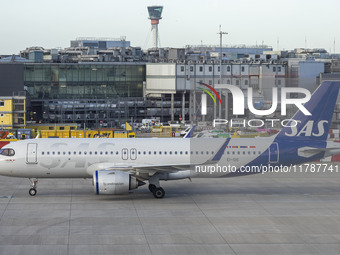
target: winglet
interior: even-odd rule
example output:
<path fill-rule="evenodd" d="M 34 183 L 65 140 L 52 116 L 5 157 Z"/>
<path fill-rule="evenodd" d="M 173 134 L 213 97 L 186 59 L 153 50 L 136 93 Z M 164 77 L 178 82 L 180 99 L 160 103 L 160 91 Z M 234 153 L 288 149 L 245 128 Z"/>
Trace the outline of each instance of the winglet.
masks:
<path fill-rule="evenodd" d="M 225 142 L 223 144 L 219 149 L 216 154 L 212 156 L 213 157 L 209 159 L 205 164 L 212 164 L 217 162 L 222 158 L 224 151 L 226 147 L 229 143 L 231 139 L 232 138 L 227 138 Z"/>
<path fill-rule="evenodd" d="M 195 124 L 190 130 L 183 138 L 191 138 L 196 127 Z"/>

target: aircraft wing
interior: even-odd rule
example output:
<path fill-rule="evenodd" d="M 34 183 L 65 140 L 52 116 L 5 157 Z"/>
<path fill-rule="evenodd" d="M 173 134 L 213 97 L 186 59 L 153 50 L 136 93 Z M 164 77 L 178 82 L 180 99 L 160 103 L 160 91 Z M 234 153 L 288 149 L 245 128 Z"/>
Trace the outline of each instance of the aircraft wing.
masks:
<path fill-rule="evenodd" d="M 128 165 L 118 165 L 108 166 L 101 170 L 107 170 L 114 171 L 112 170 L 120 171 L 124 171 L 153 172 L 169 172 L 176 171 L 187 170 L 193 165 L 189 164 L 170 164 L 154 165 L 142 164 L 134 165 L 130 165 L 126 164 Z"/>
<path fill-rule="evenodd" d="M 332 156 L 333 155 L 340 154 L 340 149 L 339 147 L 325 148 L 316 148 L 308 147 L 298 148 L 298 155 L 304 157 L 310 157 L 322 152 L 326 153 L 325 154 L 324 157 Z"/>

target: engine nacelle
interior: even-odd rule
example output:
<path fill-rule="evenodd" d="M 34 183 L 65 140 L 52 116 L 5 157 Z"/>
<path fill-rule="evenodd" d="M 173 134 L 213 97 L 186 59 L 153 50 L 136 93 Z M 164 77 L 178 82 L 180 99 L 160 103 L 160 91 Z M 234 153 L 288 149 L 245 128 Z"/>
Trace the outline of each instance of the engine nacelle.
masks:
<path fill-rule="evenodd" d="M 107 194 L 112 195 L 128 193 L 129 190 L 133 190 L 146 183 L 137 180 L 137 179 L 126 172 L 118 171 L 97 170 L 93 174 L 94 193 L 99 194 Z"/>

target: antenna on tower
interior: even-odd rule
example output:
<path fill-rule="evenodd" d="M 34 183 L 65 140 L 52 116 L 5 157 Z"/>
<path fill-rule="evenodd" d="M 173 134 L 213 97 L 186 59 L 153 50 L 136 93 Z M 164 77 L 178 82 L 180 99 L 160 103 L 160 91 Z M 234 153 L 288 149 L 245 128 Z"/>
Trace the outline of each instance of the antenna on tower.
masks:
<path fill-rule="evenodd" d="M 150 6 L 146 8 L 148 8 L 149 18 L 151 20 L 151 24 L 153 33 L 153 47 L 157 49 L 158 47 L 159 37 L 158 28 L 159 20 L 162 19 L 161 14 L 162 14 L 163 6 Z"/>
<path fill-rule="evenodd" d="M 222 37 L 223 35 L 227 35 L 228 34 L 227 32 L 223 32 L 221 29 L 221 25 L 219 25 L 219 30 L 220 30 L 217 34 L 221 35 L 220 36 L 220 65 L 222 62 Z"/>

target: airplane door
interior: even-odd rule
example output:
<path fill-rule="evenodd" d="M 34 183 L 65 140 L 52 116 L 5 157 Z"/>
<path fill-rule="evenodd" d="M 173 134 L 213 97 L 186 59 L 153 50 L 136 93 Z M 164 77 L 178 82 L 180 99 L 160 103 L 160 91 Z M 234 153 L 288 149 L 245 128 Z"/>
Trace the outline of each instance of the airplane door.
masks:
<path fill-rule="evenodd" d="M 130 150 L 130 159 L 132 160 L 136 160 L 137 156 L 137 150 L 133 148 L 133 149 Z"/>
<path fill-rule="evenodd" d="M 269 163 L 277 163 L 279 160 L 279 148 L 278 143 L 275 142 L 271 144 L 269 150 Z"/>
<path fill-rule="evenodd" d="M 37 144 L 35 143 L 29 143 L 27 144 L 27 148 L 26 163 L 29 164 L 37 164 Z"/>
<path fill-rule="evenodd" d="M 127 160 L 128 158 L 128 149 L 127 148 L 123 148 L 122 151 L 122 158 L 123 160 Z"/>

